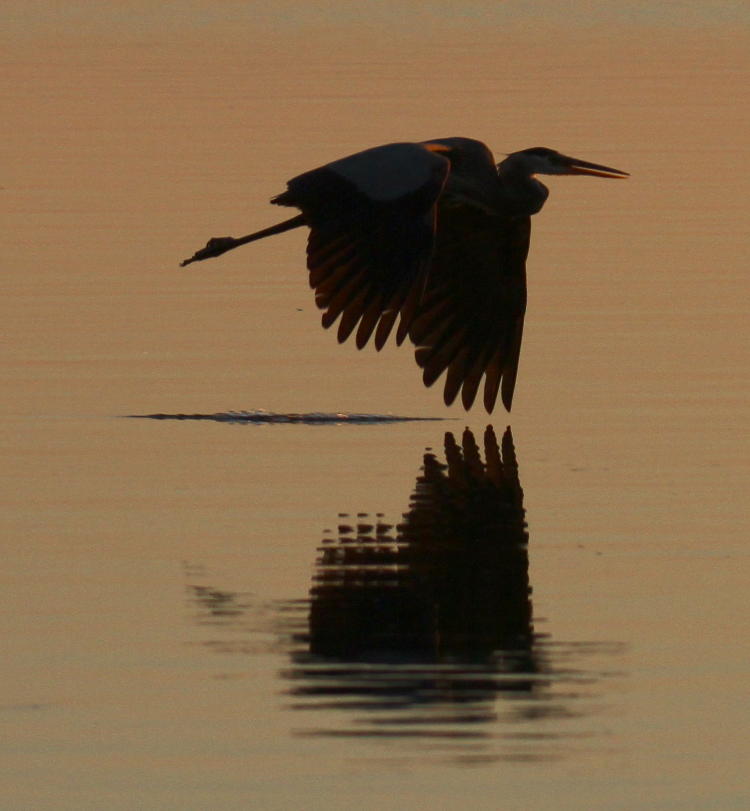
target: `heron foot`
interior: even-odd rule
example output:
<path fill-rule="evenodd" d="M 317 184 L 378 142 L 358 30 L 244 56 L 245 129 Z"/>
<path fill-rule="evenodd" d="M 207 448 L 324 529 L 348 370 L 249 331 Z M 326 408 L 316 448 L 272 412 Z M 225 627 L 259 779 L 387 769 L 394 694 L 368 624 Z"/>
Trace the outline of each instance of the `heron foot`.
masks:
<path fill-rule="evenodd" d="M 179 266 L 184 267 L 193 262 L 216 257 L 231 249 L 237 245 L 237 240 L 232 237 L 219 237 L 217 238 L 211 238 L 207 243 L 205 247 L 195 252 L 193 256 L 181 262 Z"/>

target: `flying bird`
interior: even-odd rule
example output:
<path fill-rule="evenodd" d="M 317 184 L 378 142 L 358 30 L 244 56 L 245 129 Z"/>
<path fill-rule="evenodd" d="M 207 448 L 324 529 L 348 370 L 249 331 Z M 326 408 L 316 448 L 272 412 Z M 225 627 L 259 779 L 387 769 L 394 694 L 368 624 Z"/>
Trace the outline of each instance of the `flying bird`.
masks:
<path fill-rule="evenodd" d="M 487 412 L 492 412 L 499 392 L 508 412 L 511 408 L 517 373 L 526 304 L 526 264 L 530 235 L 530 217 L 541 210 L 549 191 L 535 175 L 586 175 L 624 179 L 626 172 L 573 158 L 542 146 L 513 152 L 497 165 L 490 149 L 480 141 L 458 136 L 416 143 L 395 143 L 368 149 L 290 179 L 285 191 L 271 199 L 273 204 L 298 208 L 301 214 L 241 238 L 215 237 L 181 266 L 219 255 L 242 244 L 306 225 L 310 230 L 307 246 L 309 280 L 326 329 L 338 321 L 338 342 L 343 343 L 354 331 L 357 348 L 363 348 L 374 334 L 375 348 L 382 349 L 397 320 L 396 341 L 399 346 L 408 336 L 415 345 L 415 358 L 429 387 L 445 372 L 444 403 L 451 405 L 460 392 L 464 408 L 471 408 L 484 376 L 483 402 Z"/>

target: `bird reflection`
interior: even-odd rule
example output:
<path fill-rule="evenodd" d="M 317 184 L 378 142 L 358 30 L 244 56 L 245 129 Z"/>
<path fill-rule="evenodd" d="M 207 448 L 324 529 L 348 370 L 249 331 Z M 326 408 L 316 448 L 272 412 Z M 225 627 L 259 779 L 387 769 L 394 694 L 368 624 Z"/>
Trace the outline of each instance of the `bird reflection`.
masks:
<path fill-rule="evenodd" d="M 300 708 L 418 711 L 395 717 L 369 716 L 370 730 L 328 730 L 328 734 L 378 734 L 460 736 L 482 735 L 465 724 L 498 717 L 491 700 L 502 692 L 531 694 L 544 687 L 544 653 L 535 645 L 528 568 L 528 537 L 517 461 L 510 428 L 499 446 L 492 426 L 483 435 L 484 459 L 472 432 L 466 428 L 459 443 L 451 432 L 444 435 L 444 463 L 432 452 L 425 452 L 423 467 L 402 522 L 393 527 L 380 515 L 359 514 L 355 522 L 340 522 L 337 538 L 323 541 L 312 586 L 307 628 L 298 628 L 292 657 L 295 665 L 285 674 L 294 682 L 290 691 Z M 517 706 L 511 712 L 521 716 L 539 712 L 539 707 Z"/>
<path fill-rule="evenodd" d="M 355 527 L 340 524 L 338 543 L 323 546 L 311 595 L 309 652 L 320 656 L 367 660 L 391 655 L 402 661 L 486 661 L 499 649 L 521 663 L 525 672 L 532 666 L 530 652 L 532 635 L 527 543 L 522 494 L 510 429 L 505 434 L 501 456 L 492 427 L 488 427 L 484 435 L 485 459 L 483 464 L 473 433 L 467 429 L 459 446 L 451 433 L 445 434 L 446 465 L 429 451 L 403 522 L 394 528 L 378 517 L 371 523 L 360 519 Z"/>
<path fill-rule="evenodd" d="M 504 758 L 539 761 L 558 758 L 577 748 L 579 740 L 598 736 L 587 717 L 597 712 L 602 693 L 595 685 L 611 673 L 601 657 L 621 652 L 618 644 L 586 641 L 558 642 L 534 629 L 529 575 L 528 538 L 518 464 L 509 428 L 499 445 L 493 428 L 486 428 L 480 446 L 468 428 L 459 439 L 446 432 L 442 456 L 428 449 L 402 521 L 390 523 L 383 514 L 340 515 L 337 530 L 323 538 L 308 599 L 260 601 L 250 592 L 235 592 L 206 583 L 206 571 L 190 568 L 188 590 L 192 621 L 211 635 L 199 643 L 216 653 L 250 656 L 275 654 L 286 661 L 280 673 L 286 709 L 295 713 L 295 730 L 305 736 L 418 739 L 420 757 L 429 746 L 467 763 Z"/>

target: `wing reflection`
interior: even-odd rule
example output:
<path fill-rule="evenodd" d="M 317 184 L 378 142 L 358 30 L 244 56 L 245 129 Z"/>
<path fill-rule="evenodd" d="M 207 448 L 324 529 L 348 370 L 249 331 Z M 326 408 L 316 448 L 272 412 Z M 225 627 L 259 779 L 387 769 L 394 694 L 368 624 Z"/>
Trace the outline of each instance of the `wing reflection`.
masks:
<path fill-rule="evenodd" d="M 324 541 L 317 563 L 307 618 L 300 616 L 293 637 L 292 666 L 286 673 L 296 709 L 321 710 L 321 724 L 305 733 L 323 735 L 480 739 L 498 736 L 497 720 L 533 722 L 535 731 L 506 728 L 501 737 L 513 739 L 513 757 L 519 756 L 519 740 L 533 741 L 523 755 L 536 760 L 550 756 L 539 742 L 553 732 L 542 727 L 576 715 L 568 699 L 583 692 L 592 675 L 552 665 L 556 657 L 546 640 L 534 633 L 528 569 L 528 537 L 517 461 L 510 429 L 505 432 L 499 449 L 493 427 L 486 428 L 483 439 L 484 460 L 472 432 L 466 429 L 459 444 L 452 433 L 444 434 L 445 463 L 428 451 L 404 520 L 395 527 L 385 522 L 382 515 L 359 514 L 355 522 L 340 522 L 337 538 Z M 347 712 L 344 726 L 335 710 Z M 513 700 L 497 705 L 499 695 Z M 559 684 L 566 683 L 566 696 L 559 692 Z M 558 690 L 548 690 L 553 679 Z"/>
<path fill-rule="evenodd" d="M 288 664 L 280 673 L 297 735 L 417 740 L 420 758 L 430 749 L 465 763 L 504 759 L 537 761 L 563 757 L 576 750 L 601 747 L 602 732 L 592 719 L 602 707 L 601 679 L 612 674 L 611 655 L 622 652 L 618 644 L 580 641 L 557 643 L 534 629 L 529 576 L 528 537 L 517 460 L 509 428 L 499 446 L 493 428 L 486 428 L 480 446 L 467 428 L 458 442 L 452 433 L 445 433 L 443 458 L 429 451 L 424 454 L 422 470 L 401 523 L 389 523 L 382 514 L 340 515 L 338 529 L 320 545 L 309 599 L 260 603 L 248 592 L 229 592 L 209 584 L 189 586 L 192 621 L 212 633 L 202 644 L 218 653 L 280 655 Z M 204 579 L 199 570 L 190 579 Z"/>
<path fill-rule="evenodd" d="M 445 435 L 446 465 L 428 452 L 403 522 L 394 528 L 377 517 L 371 522 L 359 517 L 356 526 L 340 525 L 338 542 L 323 546 L 312 588 L 309 621 L 309 652 L 316 656 L 361 661 L 493 663 L 496 670 L 500 655 L 504 672 L 535 672 L 531 648 L 532 630 L 526 530 L 522 495 L 510 429 L 504 436 L 502 457 L 491 426 L 484 433 L 485 464 L 472 433 L 466 429 L 460 447 L 450 432 Z M 519 688 L 529 687 L 528 679 L 522 679 Z"/>

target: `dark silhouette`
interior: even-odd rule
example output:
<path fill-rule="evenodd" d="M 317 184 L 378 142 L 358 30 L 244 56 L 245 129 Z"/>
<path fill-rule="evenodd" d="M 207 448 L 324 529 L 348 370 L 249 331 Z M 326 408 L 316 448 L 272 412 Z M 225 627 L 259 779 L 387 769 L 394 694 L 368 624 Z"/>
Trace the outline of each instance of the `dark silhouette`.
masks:
<path fill-rule="evenodd" d="M 381 350 L 400 315 L 396 341 L 400 345 L 408 334 L 416 346 L 415 358 L 429 387 L 445 372 L 444 401 L 449 406 L 460 393 L 464 408 L 471 408 L 484 375 L 484 407 L 492 413 L 499 392 L 506 409 L 511 408 L 517 373 L 526 303 L 526 264 L 530 235 L 530 217 L 540 211 L 549 193 L 535 175 L 591 175 L 610 178 L 627 177 L 626 172 L 562 155 L 542 146 L 512 153 L 497 165 L 487 145 L 469 138 L 453 137 L 417 143 L 396 143 L 369 149 L 290 179 L 286 191 L 271 199 L 274 204 L 299 208 L 302 214 L 242 238 L 216 237 L 181 265 L 217 256 L 243 244 L 305 225 L 310 228 L 307 252 L 309 280 L 326 329 L 339 320 L 338 339 L 342 343 L 354 332 L 358 349 L 364 347 L 373 335 L 376 348 Z"/>
<path fill-rule="evenodd" d="M 374 651 L 410 660 L 433 661 L 456 659 L 484 662 L 498 649 L 521 656 L 524 670 L 528 670 L 532 634 L 526 527 L 522 494 L 510 430 L 505 433 L 501 457 L 492 427 L 484 435 L 485 463 L 470 430 L 465 430 L 460 447 L 450 432 L 445 435 L 446 465 L 429 452 L 424 457 L 424 466 L 403 521 L 395 529 L 380 520 L 339 526 L 339 542 L 323 546 L 311 595 L 310 628 L 310 651 L 315 654 L 353 659 Z"/>
<path fill-rule="evenodd" d="M 504 435 L 501 453 L 491 426 L 484 433 L 484 461 L 471 430 L 465 429 L 459 446 L 452 433 L 445 433 L 445 464 L 430 451 L 424 454 L 424 466 L 403 521 L 394 527 L 381 516 L 359 515 L 354 523 L 341 516 L 337 541 L 330 539 L 321 547 L 310 599 L 307 633 L 300 627 L 295 635 L 294 666 L 286 675 L 294 682 L 289 692 L 302 702 L 298 705 L 386 710 L 451 705 L 451 724 L 492 718 L 491 701 L 499 692 L 531 693 L 539 686 L 544 656 L 536 651 L 528 573 L 527 533 L 517 461 L 509 428 Z M 379 734 L 407 734 L 404 725 L 380 723 Z"/>
<path fill-rule="evenodd" d="M 299 734 L 412 738 L 460 742 L 456 752 L 462 759 L 507 757 L 540 760 L 556 757 L 593 732 L 565 724 L 596 711 L 599 696 L 594 686 L 608 672 L 582 666 L 585 659 L 619 651 L 618 645 L 579 641 L 568 645 L 535 630 L 529 578 L 528 537 L 517 460 L 509 428 L 499 446 L 492 427 L 486 428 L 481 449 L 468 428 L 458 441 L 451 432 L 444 435 L 444 460 L 428 449 L 406 512 L 399 521 L 389 522 L 383 514 L 340 515 L 336 532 L 326 536 L 319 550 L 309 599 L 258 602 L 251 592 L 233 592 L 207 584 L 188 586 L 195 622 L 212 630 L 207 649 L 244 655 L 273 651 L 290 659 L 281 674 L 292 709 L 301 711 L 293 725 Z M 192 566 L 191 579 L 203 579 L 200 567 Z"/>

